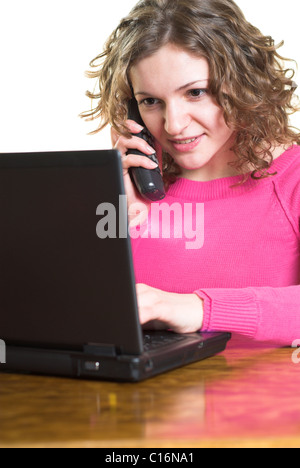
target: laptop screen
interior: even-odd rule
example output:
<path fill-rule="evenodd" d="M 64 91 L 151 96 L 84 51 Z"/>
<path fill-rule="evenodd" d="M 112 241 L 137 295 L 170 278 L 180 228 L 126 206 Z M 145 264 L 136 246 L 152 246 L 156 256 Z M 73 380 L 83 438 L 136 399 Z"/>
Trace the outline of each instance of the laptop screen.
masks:
<path fill-rule="evenodd" d="M 120 158 L 117 151 L 104 151 L 16 154 L 0 155 L 0 206 L 1 220 L 0 243 L 0 282 L 1 286 L 0 303 L 0 325 L 1 337 L 12 344 L 43 345 L 66 348 L 79 348 L 89 343 L 113 346 L 120 352 L 138 354 L 142 349 L 142 336 L 138 318 L 130 240 L 127 235 L 122 238 L 110 235 L 100 239 L 95 230 L 100 218 L 96 211 L 99 204 L 108 203 L 116 208 L 116 233 L 127 218 L 126 212 L 120 215 L 119 210 L 126 209 L 119 206 L 120 195 L 124 194 Z"/>

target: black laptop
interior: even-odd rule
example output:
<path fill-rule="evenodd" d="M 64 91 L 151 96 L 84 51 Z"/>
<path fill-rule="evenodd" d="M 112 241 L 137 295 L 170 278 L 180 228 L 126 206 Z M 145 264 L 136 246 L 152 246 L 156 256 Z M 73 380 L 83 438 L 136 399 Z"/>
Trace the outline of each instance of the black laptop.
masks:
<path fill-rule="evenodd" d="M 139 323 L 130 237 L 126 232 L 128 225 L 120 153 L 115 150 L 101 151 L 50 152 L 0 155 L 0 339 L 6 343 L 6 364 L 0 364 L 0 371 L 15 371 L 63 376 L 122 381 L 139 381 L 192 362 L 206 358 L 224 350 L 231 335 L 224 333 L 200 333 L 181 335 L 170 332 L 143 331 Z M 99 208 L 104 202 L 116 208 L 115 236 L 111 231 L 108 237 L 98 235 Z"/>

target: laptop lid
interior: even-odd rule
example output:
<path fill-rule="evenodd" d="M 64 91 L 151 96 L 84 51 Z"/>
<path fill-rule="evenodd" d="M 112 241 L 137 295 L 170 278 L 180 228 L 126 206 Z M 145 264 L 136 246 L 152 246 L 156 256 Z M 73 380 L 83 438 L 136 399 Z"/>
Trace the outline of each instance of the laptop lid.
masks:
<path fill-rule="evenodd" d="M 112 347 L 125 354 L 139 354 L 143 351 L 142 332 L 138 316 L 130 239 L 127 233 L 127 208 L 124 198 L 125 193 L 119 153 L 115 150 L 101 151 L 84 151 L 12 154 L 0 154 L 0 208 L 1 218 L 0 241 L 0 336 L 7 344 L 66 349 L 80 349 L 85 345 L 96 344 L 108 350 Z M 107 224 L 108 236 L 101 239 L 96 230 L 100 222 L 102 226 L 102 237 L 106 227 L 105 219 L 109 211 L 112 223 Z"/>

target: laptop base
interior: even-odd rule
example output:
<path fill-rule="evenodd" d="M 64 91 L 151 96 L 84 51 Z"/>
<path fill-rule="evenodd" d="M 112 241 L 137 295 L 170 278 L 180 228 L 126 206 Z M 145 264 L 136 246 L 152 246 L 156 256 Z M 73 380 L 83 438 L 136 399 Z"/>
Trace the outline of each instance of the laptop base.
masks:
<path fill-rule="evenodd" d="M 88 351 L 46 349 L 17 346 L 7 346 L 6 355 L 6 364 L 1 365 L 1 371 L 22 372 L 36 374 L 61 376 L 65 377 L 126 382 L 138 382 L 173 369 L 210 357 L 224 350 L 230 337 L 230 333 L 197 333 L 189 335 L 179 343 L 169 344 L 165 347 L 138 355 L 122 355 L 112 356 L 93 353 L 90 346 Z"/>

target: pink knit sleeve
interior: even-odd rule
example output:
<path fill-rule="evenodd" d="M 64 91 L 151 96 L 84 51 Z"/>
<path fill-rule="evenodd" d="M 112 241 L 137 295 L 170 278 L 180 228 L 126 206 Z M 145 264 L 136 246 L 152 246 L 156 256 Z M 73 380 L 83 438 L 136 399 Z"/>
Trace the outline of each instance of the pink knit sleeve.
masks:
<path fill-rule="evenodd" d="M 268 341 L 287 346 L 291 346 L 294 340 L 300 340 L 300 285 L 279 288 L 263 287 L 252 287 L 240 289 L 200 289 L 194 292 L 204 301 L 204 314 L 203 331 L 224 331 L 235 332 L 252 338 L 259 341 Z M 274 182 L 274 190 L 288 219 L 293 227 L 294 231 L 300 243 L 300 185 L 299 181 L 300 167 L 300 153 L 299 156 L 283 175 Z"/>
<path fill-rule="evenodd" d="M 270 288 L 266 287 L 254 288 L 232 289 L 206 289 L 195 291 L 198 296 L 204 300 L 204 319 L 202 331 L 226 331 L 238 333 L 252 338 L 259 341 L 268 341 L 283 345 L 290 346 L 295 339 L 300 339 L 300 286 L 292 286 L 281 288 Z"/>

